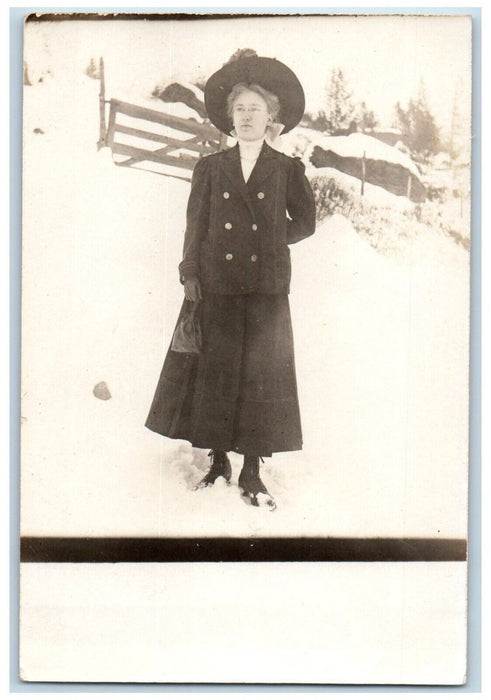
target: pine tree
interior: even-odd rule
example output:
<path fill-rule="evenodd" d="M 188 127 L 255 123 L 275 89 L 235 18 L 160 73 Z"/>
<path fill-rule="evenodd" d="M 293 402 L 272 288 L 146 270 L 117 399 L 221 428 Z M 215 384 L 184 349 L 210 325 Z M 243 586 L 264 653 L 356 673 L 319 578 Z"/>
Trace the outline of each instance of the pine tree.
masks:
<path fill-rule="evenodd" d="M 330 132 L 334 133 L 339 130 L 347 129 L 352 121 L 355 109 L 352 100 L 352 93 L 349 89 L 345 77 L 341 68 L 336 68 L 331 71 L 330 80 L 326 89 L 326 110 L 325 115 Z"/>
<path fill-rule="evenodd" d="M 463 101 L 465 111 L 465 95 L 461 77 L 456 82 L 455 86 L 454 97 L 452 108 L 450 128 L 450 132 L 446 141 L 443 146 L 448 152 L 452 159 L 456 159 L 460 156 L 469 157 L 470 143 L 470 135 L 469 124 L 464 115 L 462 108 Z"/>
<path fill-rule="evenodd" d="M 427 159 L 430 154 L 437 153 L 440 147 L 440 142 L 439 131 L 434 118 L 429 109 L 424 84 L 421 82 L 417 97 L 409 100 L 408 106 L 405 110 L 398 101 L 395 106 L 395 124 L 401 131 L 407 144 L 412 152 L 423 159 Z"/>
<path fill-rule="evenodd" d="M 362 133 L 369 131 L 373 131 L 378 124 L 379 123 L 373 111 L 368 109 L 366 104 L 363 100 L 358 107 L 356 111 L 356 120 Z"/>

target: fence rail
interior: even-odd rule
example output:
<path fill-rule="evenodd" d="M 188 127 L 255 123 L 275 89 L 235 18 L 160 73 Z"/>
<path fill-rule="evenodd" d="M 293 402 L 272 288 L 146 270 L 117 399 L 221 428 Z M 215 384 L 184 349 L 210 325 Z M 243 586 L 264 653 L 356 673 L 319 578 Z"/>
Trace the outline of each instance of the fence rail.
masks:
<path fill-rule="evenodd" d="M 213 153 L 223 148 L 227 138 L 212 125 L 178 117 L 153 109 L 136 105 L 119 99 L 105 100 L 104 63 L 101 57 L 99 69 L 100 87 L 99 101 L 100 111 L 100 131 L 97 148 L 110 147 L 115 165 L 136 168 L 189 181 L 196 162 L 201 156 Z M 183 176 L 183 171 L 188 171 L 189 175 Z"/>
<path fill-rule="evenodd" d="M 112 98 L 109 102 L 109 117 L 105 143 L 112 151 L 114 161 L 117 165 L 126 167 L 139 166 L 159 174 L 175 176 L 175 172 L 155 170 L 151 164 L 158 164 L 184 170 L 192 171 L 199 157 L 218 151 L 222 144 L 220 132 L 210 125 L 198 123 L 188 119 L 184 119 L 144 107 L 135 105 Z M 153 130 L 152 125 L 160 128 Z"/>

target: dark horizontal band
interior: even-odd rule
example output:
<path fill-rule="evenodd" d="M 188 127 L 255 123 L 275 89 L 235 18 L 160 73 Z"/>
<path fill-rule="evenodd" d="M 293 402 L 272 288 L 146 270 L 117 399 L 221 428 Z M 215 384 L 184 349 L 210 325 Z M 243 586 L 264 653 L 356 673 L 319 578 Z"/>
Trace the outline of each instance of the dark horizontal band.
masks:
<path fill-rule="evenodd" d="M 55 537 L 22 537 L 21 542 L 20 562 L 69 562 L 73 563 L 92 562 L 96 563 L 135 562 L 250 562 L 267 561 L 271 562 L 302 561 L 363 562 L 418 561 L 466 561 L 467 544 L 465 539 L 413 538 L 245 538 L 203 538 Z"/>

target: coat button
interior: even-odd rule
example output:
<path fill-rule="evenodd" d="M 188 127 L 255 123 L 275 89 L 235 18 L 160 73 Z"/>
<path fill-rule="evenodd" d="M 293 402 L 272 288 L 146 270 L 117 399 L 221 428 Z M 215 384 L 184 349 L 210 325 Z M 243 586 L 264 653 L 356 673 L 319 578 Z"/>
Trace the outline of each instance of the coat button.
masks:
<path fill-rule="evenodd" d="M 257 255 L 253 254 L 252 256 L 251 254 L 251 260 L 252 262 L 256 262 L 257 260 Z"/>
<path fill-rule="evenodd" d="M 232 224 L 228 222 L 225 225 L 225 229 L 230 230 L 232 229 Z"/>
<path fill-rule="evenodd" d="M 227 253 L 225 256 L 226 260 L 230 261 L 231 260 L 233 259 L 233 255 L 231 253 Z"/>
<path fill-rule="evenodd" d="M 228 199 L 230 196 L 229 192 L 225 191 L 224 193 L 223 191 L 223 198 Z"/>
<path fill-rule="evenodd" d="M 257 231 L 258 228 L 257 224 L 253 223 L 255 224 L 252 224 L 252 229 L 253 231 Z"/>
<path fill-rule="evenodd" d="M 259 199 L 263 199 L 265 196 L 263 192 L 259 192 L 258 191 L 257 196 Z"/>

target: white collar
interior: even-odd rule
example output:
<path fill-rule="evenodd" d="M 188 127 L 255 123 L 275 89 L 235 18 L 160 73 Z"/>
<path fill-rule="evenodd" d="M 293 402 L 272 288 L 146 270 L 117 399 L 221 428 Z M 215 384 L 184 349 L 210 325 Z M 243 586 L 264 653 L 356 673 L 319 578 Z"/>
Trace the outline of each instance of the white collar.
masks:
<path fill-rule="evenodd" d="M 241 157 L 245 157 L 247 159 L 257 159 L 262 148 L 264 142 L 264 138 L 252 141 L 249 141 L 241 139 L 237 139 L 240 151 Z"/>

